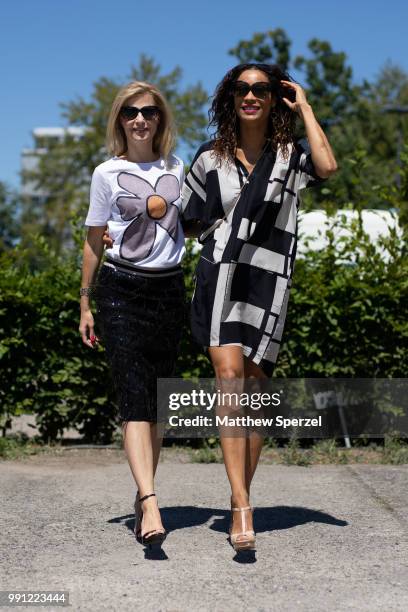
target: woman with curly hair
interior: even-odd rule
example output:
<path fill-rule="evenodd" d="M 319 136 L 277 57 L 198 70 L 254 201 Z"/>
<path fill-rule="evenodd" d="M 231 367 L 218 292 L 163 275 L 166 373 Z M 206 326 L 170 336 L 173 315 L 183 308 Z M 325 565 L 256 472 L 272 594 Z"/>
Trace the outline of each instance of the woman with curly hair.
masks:
<path fill-rule="evenodd" d="M 250 63 L 238 65 L 229 71 L 217 87 L 210 112 L 210 125 L 215 127 L 215 138 L 200 147 L 192 163 L 184 185 L 182 209 L 184 229 L 188 233 L 190 225 L 199 225 L 202 250 L 196 272 L 196 283 L 191 308 L 192 333 L 195 340 L 208 349 L 217 381 L 222 390 L 243 389 L 244 379 L 264 379 L 271 376 L 278 356 L 287 309 L 296 252 L 298 196 L 300 190 L 319 183 L 337 170 L 337 164 L 328 140 L 317 121 L 303 89 L 276 65 Z M 232 492 L 230 538 L 235 550 L 255 549 L 255 541 L 249 495 L 263 443 L 263 436 L 256 431 L 227 433 L 221 429 L 221 443 L 225 465 Z M 297 116 L 304 122 L 310 151 L 295 140 L 294 131 Z"/>

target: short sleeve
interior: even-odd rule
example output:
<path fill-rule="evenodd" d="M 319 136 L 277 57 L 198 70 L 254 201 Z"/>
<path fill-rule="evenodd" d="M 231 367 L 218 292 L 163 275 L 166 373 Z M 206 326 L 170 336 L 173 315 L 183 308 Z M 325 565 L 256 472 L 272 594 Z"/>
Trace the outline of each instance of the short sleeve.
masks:
<path fill-rule="evenodd" d="M 204 164 L 204 152 L 201 147 L 197 152 L 193 160 L 184 182 L 182 192 L 182 199 L 181 212 L 183 221 L 200 220 L 203 215 L 203 211 L 206 200 L 206 172 Z"/>
<path fill-rule="evenodd" d="M 185 174 L 184 163 L 181 164 L 180 179 L 180 189 L 181 191 L 184 184 L 185 178 Z"/>
<path fill-rule="evenodd" d="M 105 226 L 111 215 L 111 192 L 109 184 L 103 173 L 96 167 L 92 176 L 90 191 L 90 203 L 87 216 L 84 224 L 89 227 L 96 226 Z"/>
<path fill-rule="evenodd" d="M 298 144 L 299 158 L 298 167 L 299 177 L 298 190 L 319 185 L 328 179 L 319 176 L 316 171 L 312 158 L 309 145 L 307 140 L 303 140 Z"/>

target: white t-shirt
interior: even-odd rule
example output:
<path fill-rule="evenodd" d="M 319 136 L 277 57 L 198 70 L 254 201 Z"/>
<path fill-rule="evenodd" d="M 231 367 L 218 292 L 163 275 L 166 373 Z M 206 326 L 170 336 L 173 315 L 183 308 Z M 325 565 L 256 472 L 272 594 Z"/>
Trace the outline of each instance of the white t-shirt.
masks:
<path fill-rule="evenodd" d="M 181 201 L 180 192 L 184 179 L 184 163 L 177 157 L 173 155 L 167 168 L 163 159 L 147 163 L 137 163 L 114 157 L 98 165 L 93 173 L 90 192 L 90 204 L 85 223 L 87 227 L 107 225 L 110 237 L 115 241 L 113 247 L 106 250 L 106 257 L 139 268 L 165 269 L 179 264 L 185 254 L 184 236 L 180 221 L 179 212 Z"/>

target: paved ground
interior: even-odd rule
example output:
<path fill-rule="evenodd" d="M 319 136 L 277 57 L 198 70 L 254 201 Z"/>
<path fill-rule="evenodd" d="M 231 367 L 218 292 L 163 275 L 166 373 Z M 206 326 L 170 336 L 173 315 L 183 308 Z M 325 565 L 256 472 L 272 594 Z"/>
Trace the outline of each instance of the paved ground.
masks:
<path fill-rule="evenodd" d="M 269 610 L 277 611 L 408 610 L 408 466 L 336 465 L 308 467 L 260 465 L 253 491 L 258 548 L 256 555 L 237 558 L 226 540 L 228 496 L 223 466 L 218 464 L 161 463 L 156 485 L 164 521 L 170 532 L 161 555 L 149 553 L 133 538 L 131 509 L 134 488 L 127 465 L 120 454 L 106 450 L 92 451 L 65 450 L 60 457 L 36 456 L 23 461 L 0 463 L 2 563 L 1 589 L 69 589 L 72 610 L 214 611 Z"/>

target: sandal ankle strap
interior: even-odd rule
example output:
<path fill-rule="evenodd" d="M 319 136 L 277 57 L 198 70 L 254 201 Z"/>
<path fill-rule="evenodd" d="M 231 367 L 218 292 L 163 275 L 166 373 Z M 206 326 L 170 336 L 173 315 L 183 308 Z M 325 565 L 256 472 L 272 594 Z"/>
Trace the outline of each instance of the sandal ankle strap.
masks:
<path fill-rule="evenodd" d="M 236 508 L 232 507 L 231 510 L 234 511 L 239 511 L 241 512 L 249 510 L 253 510 L 254 509 L 250 506 L 246 506 L 248 507 Z"/>
<path fill-rule="evenodd" d="M 157 495 L 155 493 L 151 493 L 146 495 L 141 498 L 139 498 L 139 503 L 143 502 L 145 500 L 150 497 L 155 496 Z"/>

